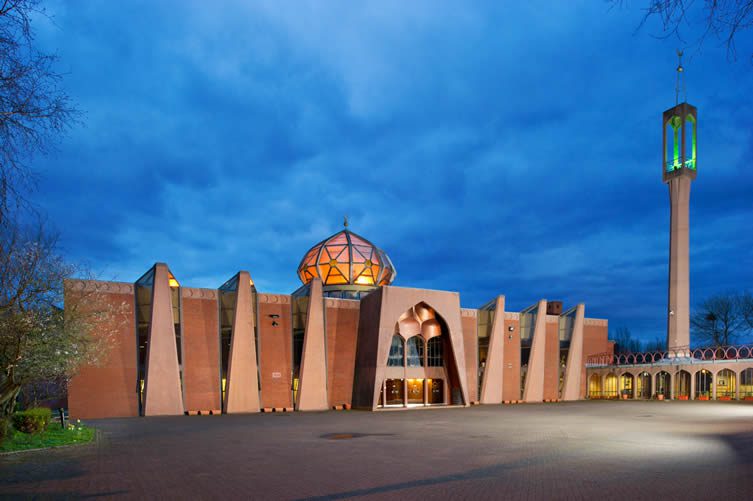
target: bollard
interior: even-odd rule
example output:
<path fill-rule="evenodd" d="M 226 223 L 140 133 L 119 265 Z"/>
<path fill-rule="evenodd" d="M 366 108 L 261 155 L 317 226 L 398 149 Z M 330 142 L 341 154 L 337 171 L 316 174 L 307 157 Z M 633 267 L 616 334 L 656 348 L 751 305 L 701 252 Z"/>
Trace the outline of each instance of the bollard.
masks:
<path fill-rule="evenodd" d="M 63 408 L 59 408 L 59 413 L 61 424 L 62 429 L 64 429 L 66 428 L 65 419 L 65 413 Z"/>

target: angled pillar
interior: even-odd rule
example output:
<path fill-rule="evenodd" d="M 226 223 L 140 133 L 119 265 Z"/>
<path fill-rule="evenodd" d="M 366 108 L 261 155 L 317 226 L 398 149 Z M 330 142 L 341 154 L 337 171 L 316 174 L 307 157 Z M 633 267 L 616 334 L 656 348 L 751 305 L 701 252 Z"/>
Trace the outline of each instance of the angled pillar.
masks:
<path fill-rule="evenodd" d="M 583 363 L 583 343 L 584 315 L 585 305 L 581 303 L 576 306 L 576 313 L 569 347 L 563 386 L 562 399 L 566 401 L 580 399 L 581 384 L 581 380 L 584 370 Z"/>
<path fill-rule="evenodd" d="M 480 400 L 481 404 L 498 404 L 502 403 L 503 376 L 504 368 L 504 342 L 505 332 L 504 328 L 505 306 L 505 296 L 502 295 L 497 297 L 494 313 L 494 318 L 491 331 L 487 356 L 486 365 L 483 376 Z"/>
<path fill-rule="evenodd" d="M 260 403 L 258 387 L 258 377 L 256 347 L 254 332 L 255 323 L 251 289 L 251 282 L 249 272 L 241 271 L 238 275 L 238 282 L 229 356 L 227 384 L 225 408 L 227 413 L 250 413 L 259 411 Z"/>
<path fill-rule="evenodd" d="M 162 263 L 157 263 L 155 269 L 152 296 L 151 322 L 149 327 L 144 396 L 144 416 L 165 415 L 182 415 L 184 410 L 174 324 L 172 303 L 168 267 Z"/>
<path fill-rule="evenodd" d="M 543 401 L 544 389 L 544 380 L 546 345 L 546 320 L 547 300 L 540 300 L 537 309 L 536 319 L 531 348 L 523 395 L 523 401 L 528 402 L 539 402 Z"/>
<path fill-rule="evenodd" d="M 326 355 L 324 317 L 324 306 L 322 288 L 322 283 L 320 279 L 313 279 L 310 284 L 310 295 L 304 337 L 303 350 L 300 371 L 300 381 L 298 394 L 297 409 L 303 411 L 325 410 L 328 408 Z"/>

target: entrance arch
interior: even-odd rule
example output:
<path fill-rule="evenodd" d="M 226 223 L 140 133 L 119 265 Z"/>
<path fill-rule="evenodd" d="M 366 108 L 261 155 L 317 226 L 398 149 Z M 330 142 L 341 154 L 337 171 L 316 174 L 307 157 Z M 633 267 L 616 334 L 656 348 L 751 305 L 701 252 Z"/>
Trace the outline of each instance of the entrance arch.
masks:
<path fill-rule="evenodd" d="M 636 394 L 637 398 L 644 399 L 650 399 L 652 395 L 652 379 L 649 373 L 644 371 L 639 375 L 637 379 L 636 390 L 637 390 Z"/>
<path fill-rule="evenodd" d="M 620 376 L 620 398 L 625 399 L 634 399 L 634 378 L 632 374 L 628 373 L 625 373 Z"/>
<path fill-rule="evenodd" d="M 671 376 L 668 372 L 664 371 L 660 371 L 656 376 L 656 394 L 659 399 L 667 398 L 667 399 L 671 398 Z"/>
<path fill-rule="evenodd" d="M 731 400 L 736 398 L 736 375 L 731 369 L 723 369 L 717 373 L 716 380 L 716 398 L 719 400 Z"/>
<path fill-rule="evenodd" d="M 599 374 L 594 373 L 589 377 L 588 394 L 589 399 L 598 399 L 602 397 L 601 378 Z"/>
<path fill-rule="evenodd" d="M 696 393 L 695 398 L 698 400 L 710 400 L 712 392 L 712 388 L 713 376 L 711 372 L 705 369 L 703 369 L 695 373 L 695 379 Z"/>
<path fill-rule="evenodd" d="M 691 378 L 690 373 L 684 370 L 680 370 L 675 377 L 675 381 L 674 394 L 676 399 L 681 400 L 690 400 L 691 384 Z"/>

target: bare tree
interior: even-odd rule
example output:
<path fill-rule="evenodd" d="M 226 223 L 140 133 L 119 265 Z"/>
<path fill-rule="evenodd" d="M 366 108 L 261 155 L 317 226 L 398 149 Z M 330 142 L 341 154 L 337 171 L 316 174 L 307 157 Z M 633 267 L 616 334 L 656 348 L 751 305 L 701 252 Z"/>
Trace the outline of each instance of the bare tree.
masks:
<path fill-rule="evenodd" d="M 740 312 L 747 325 L 749 329 L 753 330 L 753 295 L 749 292 L 745 292 L 739 296 L 739 306 Z"/>
<path fill-rule="evenodd" d="M 60 85 L 62 77 L 55 69 L 56 55 L 41 53 L 35 45 L 31 23 L 33 15 L 45 15 L 39 0 L 0 0 L 0 223 L 6 216 L 9 206 L 24 199 L 24 191 L 30 189 L 33 175 L 28 163 L 34 154 L 46 152 L 53 139 L 68 127 L 76 115 L 68 97 Z"/>
<path fill-rule="evenodd" d="M 753 26 L 753 0 L 641 0 L 647 3 L 641 27 L 651 18 L 660 18 L 665 37 L 675 36 L 684 44 L 701 44 L 710 35 L 720 40 L 727 47 L 728 55 L 734 58 L 736 53 L 735 40 L 741 33 Z M 693 31 L 695 40 L 686 41 L 686 31 Z M 615 3 L 624 4 L 626 0 L 611 0 Z"/>
<path fill-rule="evenodd" d="M 708 345 L 718 347 L 733 344 L 748 328 L 741 312 L 739 295 L 731 294 L 720 294 L 708 298 L 699 305 L 691 316 L 690 321 L 692 331 L 696 340 Z"/>
<path fill-rule="evenodd" d="M 614 331 L 613 338 L 616 344 L 615 349 L 615 353 L 636 353 L 642 351 L 643 346 L 640 340 L 632 337 L 632 334 L 629 328 L 623 326 L 618 328 Z"/>
<path fill-rule="evenodd" d="M 55 237 L 47 234 L 43 225 L 38 220 L 34 225 L 14 224 L 7 217 L 0 227 L 0 421 L 12 411 L 17 397 L 23 385 L 43 381 L 64 381 L 74 375 L 82 365 L 98 363 L 107 353 L 112 335 L 118 327 L 118 307 L 105 303 L 94 294 L 79 293 L 65 296 L 65 281 L 75 270 L 55 251 Z"/>

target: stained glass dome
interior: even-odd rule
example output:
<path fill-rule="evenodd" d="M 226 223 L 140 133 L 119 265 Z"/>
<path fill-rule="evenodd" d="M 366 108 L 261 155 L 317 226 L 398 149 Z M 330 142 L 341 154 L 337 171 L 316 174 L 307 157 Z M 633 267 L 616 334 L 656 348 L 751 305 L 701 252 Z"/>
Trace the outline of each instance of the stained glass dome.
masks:
<path fill-rule="evenodd" d="M 312 279 L 319 277 L 325 286 L 337 285 L 376 286 L 389 285 L 394 280 L 396 273 L 394 266 L 386 253 L 364 238 L 348 230 L 344 229 L 312 247 L 303 258 L 298 268 L 298 275 L 304 284 L 308 284 Z"/>

